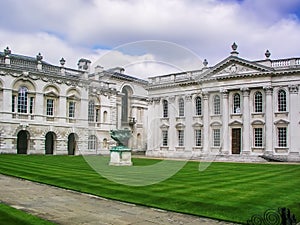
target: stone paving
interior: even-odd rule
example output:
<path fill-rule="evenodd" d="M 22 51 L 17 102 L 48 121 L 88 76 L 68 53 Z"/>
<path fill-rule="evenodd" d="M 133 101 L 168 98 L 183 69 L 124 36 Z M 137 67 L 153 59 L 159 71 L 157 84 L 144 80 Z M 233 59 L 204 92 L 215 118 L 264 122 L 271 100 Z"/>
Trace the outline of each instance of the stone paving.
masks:
<path fill-rule="evenodd" d="M 135 205 L 106 199 L 90 195 L 55 187 L 20 179 L 2 175 L 0 173 L 0 202 L 7 204 L 58 224 L 67 225 L 144 225 L 198 225 L 225 225 L 234 224 L 221 221 L 218 221 L 200 217 L 182 214 Z"/>

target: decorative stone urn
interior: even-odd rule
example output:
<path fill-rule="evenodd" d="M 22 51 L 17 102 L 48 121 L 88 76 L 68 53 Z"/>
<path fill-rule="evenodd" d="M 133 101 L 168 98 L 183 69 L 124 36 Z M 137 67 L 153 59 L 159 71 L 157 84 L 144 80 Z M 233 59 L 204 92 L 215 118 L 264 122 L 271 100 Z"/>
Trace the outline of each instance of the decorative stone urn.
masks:
<path fill-rule="evenodd" d="M 109 165 L 120 166 L 130 166 L 132 165 L 131 156 L 131 149 L 126 146 L 130 137 L 132 136 L 131 131 L 127 129 L 123 130 L 111 130 L 110 133 L 111 137 L 117 142 L 117 146 L 112 147 L 110 150 L 110 160 Z"/>

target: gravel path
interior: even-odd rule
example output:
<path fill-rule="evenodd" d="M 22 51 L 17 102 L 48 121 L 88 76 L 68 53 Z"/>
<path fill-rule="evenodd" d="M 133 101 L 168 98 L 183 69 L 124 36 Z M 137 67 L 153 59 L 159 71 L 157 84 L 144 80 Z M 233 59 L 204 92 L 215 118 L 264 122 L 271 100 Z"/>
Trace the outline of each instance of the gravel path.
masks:
<path fill-rule="evenodd" d="M 64 225 L 105 225 L 109 224 L 118 225 L 159 225 L 157 224 L 166 225 L 173 224 L 188 225 L 218 225 L 233 224 L 219 221 L 188 215 L 165 211 L 106 199 L 90 195 L 46 185 L 2 175 L 0 173 L 0 202 L 7 204 L 53 222 Z"/>

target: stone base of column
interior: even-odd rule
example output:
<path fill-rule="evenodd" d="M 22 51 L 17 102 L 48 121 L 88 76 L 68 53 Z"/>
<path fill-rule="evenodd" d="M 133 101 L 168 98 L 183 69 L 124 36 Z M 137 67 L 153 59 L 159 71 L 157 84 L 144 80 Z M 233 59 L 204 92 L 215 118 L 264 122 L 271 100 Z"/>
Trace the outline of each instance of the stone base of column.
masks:
<path fill-rule="evenodd" d="M 240 153 L 243 155 L 250 155 L 251 153 L 251 151 L 249 150 L 244 150 Z"/>

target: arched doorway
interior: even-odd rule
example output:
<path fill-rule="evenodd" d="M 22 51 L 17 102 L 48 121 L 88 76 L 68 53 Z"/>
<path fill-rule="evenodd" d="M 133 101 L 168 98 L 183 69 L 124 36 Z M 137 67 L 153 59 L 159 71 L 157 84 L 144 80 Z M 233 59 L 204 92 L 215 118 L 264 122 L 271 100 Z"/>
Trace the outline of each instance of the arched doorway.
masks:
<path fill-rule="evenodd" d="M 75 153 L 77 146 L 76 139 L 76 135 L 75 133 L 71 133 L 70 135 L 69 133 L 68 140 L 68 155 L 75 155 Z"/>
<path fill-rule="evenodd" d="M 21 132 L 20 130 L 17 136 L 17 154 L 27 154 L 28 147 L 29 143 L 29 140 L 30 136 L 28 131 L 22 130 Z"/>
<path fill-rule="evenodd" d="M 54 153 L 55 143 L 56 136 L 54 132 L 48 132 L 45 137 L 45 154 L 52 154 Z"/>

